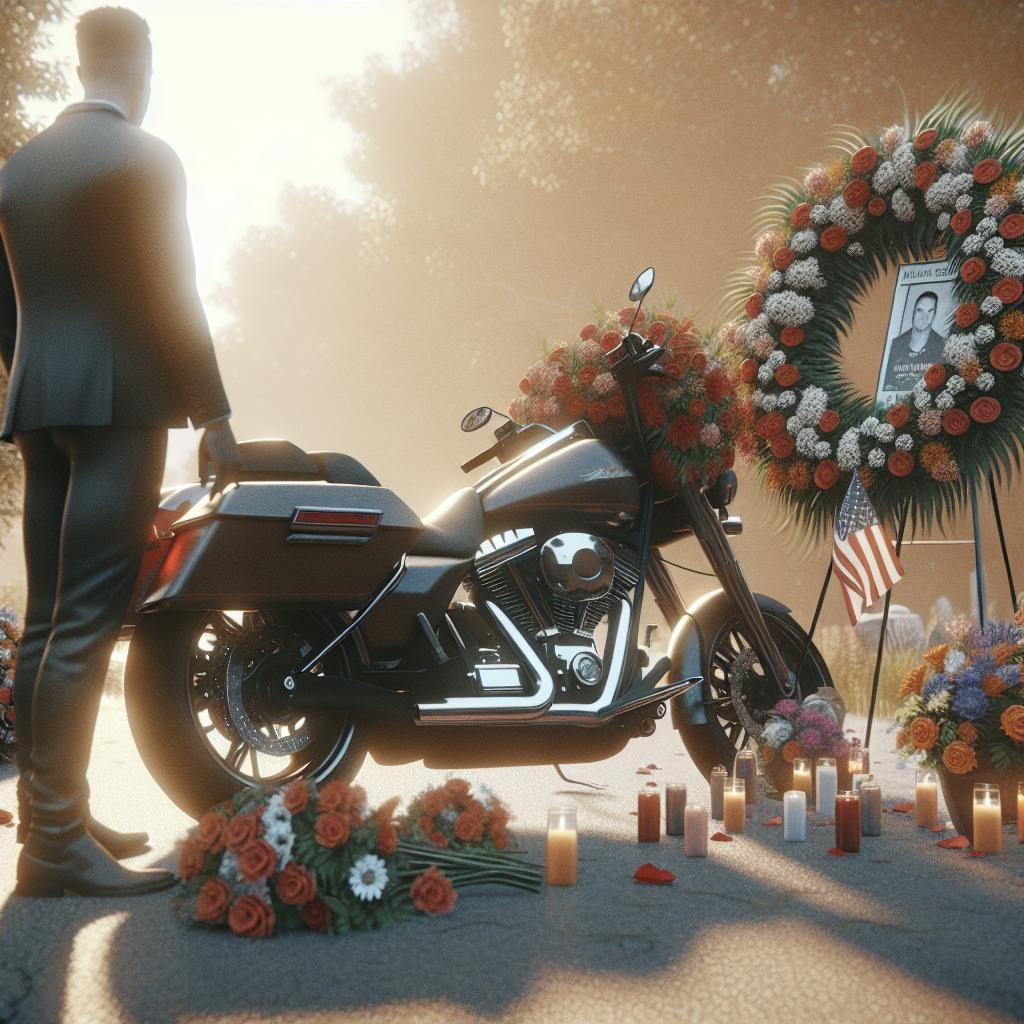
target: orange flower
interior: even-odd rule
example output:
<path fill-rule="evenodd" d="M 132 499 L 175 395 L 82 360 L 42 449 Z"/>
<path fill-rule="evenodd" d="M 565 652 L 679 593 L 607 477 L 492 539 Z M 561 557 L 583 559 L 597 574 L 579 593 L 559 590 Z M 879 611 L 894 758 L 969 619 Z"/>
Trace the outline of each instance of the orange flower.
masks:
<path fill-rule="evenodd" d="M 788 763 L 792 763 L 794 759 L 802 757 L 804 754 L 802 747 L 797 741 L 791 740 L 783 745 L 781 753 L 784 760 Z"/>
<path fill-rule="evenodd" d="M 810 221 L 811 206 L 807 203 L 800 203 L 794 209 L 791 214 L 791 223 L 793 227 L 799 230 L 809 227 Z"/>
<path fill-rule="evenodd" d="M 772 263 L 775 268 L 780 271 L 784 271 L 790 267 L 794 261 L 796 255 L 793 249 L 784 245 L 775 251 L 772 256 Z"/>
<path fill-rule="evenodd" d="M 972 746 L 959 739 L 950 743 L 943 752 L 942 757 L 943 764 L 951 772 L 958 775 L 963 775 L 975 770 L 978 766 L 977 757 Z"/>
<path fill-rule="evenodd" d="M 906 729 L 901 729 L 897 731 L 895 742 L 897 749 L 907 746 L 910 742 L 908 733 Z"/>
<path fill-rule="evenodd" d="M 973 256 L 967 259 L 960 268 L 960 276 L 963 281 L 969 284 L 977 283 L 985 274 L 988 268 L 987 263 L 981 257 Z"/>
<path fill-rule="evenodd" d="M 458 778 L 453 778 L 446 782 L 444 788 L 449 797 L 454 801 L 458 803 L 463 803 L 469 799 L 470 791 L 470 783 L 464 779 Z"/>
<path fill-rule="evenodd" d="M 829 459 L 825 459 L 820 462 L 815 470 L 813 479 L 816 486 L 822 490 L 827 490 L 836 484 L 840 478 L 840 471 L 838 465 L 834 460 Z"/>
<path fill-rule="evenodd" d="M 865 206 L 871 197 L 871 189 L 867 182 L 862 179 L 855 179 L 847 185 L 843 191 L 843 198 L 846 205 L 853 209 Z"/>
<path fill-rule="evenodd" d="M 293 815 L 302 813 L 308 805 L 309 795 L 309 788 L 305 779 L 298 779 L 285 787 L 283 794 L 284 807 Z"/>
<path fill-rule="evenodd" d="M 909 419 L 910 413 L 910 406 L 905 402 L 900 402 L 895 404 L 888 409 L 886 414 L 886 418 L 889 424 L 898 429 L 906 425 Z"/>
<path fill-rule="evenodd" d="M 917 134 L 914 140 L 914 146 L 917 150 L 922 151 L 926 150 L 935 144 L 938 138 L 938 131 L 935 129 L 924 129 Z"/>
<path fill-rule="evenodd" d="M 926 191 L 934 182 L 937 176 L 938 171 L 937 166 L 934 161 L 924 161 L 915 168 L 914 175 L 915 186 L 922 191 Z"/>
<path fill-rule="evenodd" d="M 994 674 L 990 674 L 982 680 L 982 686 L 985 693 L 990 697 L 999 696 L 1008 689 L 1008 685 L 998 676 Z"/>
<path fill-rule="evenodd" d="M 898 699 L 902 700 L 911 694 L 920 695 L 926 675 L 928 669 L 926 665 L 922 664 L 910 670 L 901 682 L 898 693 Z"/>
<path fill-rule="evenodd" d="M 964 235 L 970 228 L 972 224 L 972 215 L 969 209 L 964 209 L 956 212 L 951 219 L 950 226 L 953 231 L 958 235 Z"/>
<path fill-rule="evenodd" d="M 1024 705 L 1014 704 L 1007 708 L 1000 717 L 1000 725 L 1003 732 L 1017 743 L 1024 743 Z"/>
<path fill-rule="evenodd" d="M 787 481 L 792 489 L 798 491 L 802 491 L 806 490 L 810 487 L 812 480 L 812 475 L 807 461 L 800 460 L 789 466 L 787 476 Z"/>
<path fill-rule="evenodd" d="M 936 363 L 928 367 L 924 374 L 924 382 L 928 388 L 934 390 L 941 386 L 946 381 L 946 372 L 943 365 Z"/>
<path fill-rule="evenodd" d="M 871 199 L 867 205 L 868 212 L 873 216 L 877 217 L 882 215 L 886 212 L 887 206 L 886 200 L 882 197 L 876 196 Z"/>
<path fill-rule="evenodd" d="M 483 837 L 484 828 L 483 823 L 479 818 L 466 810 L 458 816 L 454 824 L 453 829 L 455 836 L 459 841 L 467 843 L 475 843 L 480 841 Z"/>
<path fill-rule="evenodd" d="M 1010 240 L 1020 237 L 1024 232 L 1024 214 L 1015 213 L 1004 217 L 999 226 L 999 235 L 1005 239 Z"/>
<path fill-rule="evenodd" d="M 228 922 L 232 931 L 239 936 L 254 938 L 266 937 L 273 933 L 275 922 L 273 911 L 269 904 L 257 895 L 244 895 L 231 906 L 228 916 Z"/>
<path fill-rule="evenodd" d="M 1007 643 L 998 645 L 994 648 L 993 652 L 997 665 L 1002 666 L 1010 662 L 1014 656 L 1017 650 L 1016 645 Z"/>
<path fill-rule="evenodd" d="M 1022 361 L 1022 355 L 1020 347 L 1013 342 L 1003 341 L 994 346 L 989 353 L 989 361 L 993 369 L 1003 372 L 1011 372 L 1017 369 Z"/>
<path fill-rule="evenodd" d="M 967 414 L 958 408 L 947 409 L 942 415 L 941 420 L 942 429 L 950 436 L 958 436 L 962 435 L 969 429 L 971 421 Z"/>
<path fill-rule="evenodd" d="M 195 919 L 201 922 L 209 924 L 217 924 L 222 923 L 231 898 L 231 888 L 223 878 L 214 877 L 207 880 L 201 887 L 198 893 L 195 914 Z"/>
<path fill-rule="evenodd" d="M 762 745 L 761 751 L 762 759 L 767 763 L 771 763 L 775 757 L 775 749 L 768 745 Z"/>
<path fill-rule="evenodd" d="M 1020 310 L 1014 310 L 1002 316 L 999 321 L 999 333 L 1006 339 L 1018 341 L 1024 340 L 1024 313 Z M 1020 282 L 1013 282 L 1020 288 Z"/>
<path fill-rule="evenodd" d="M 974 167 L 973 174 L 975 181 L 981 184 L 992 184 L 1002 173 L 1002 167 L 1001 163 L 997 158 L 989 157 L 978 162 Z"/>
<path fill-rule="evenodd" d="M 938 671 L 941 671 L 944 667 L 946 657 L 949 651 L 949 644 L 942 644 L 931 648 L 924 653 L 923 657 L 925 661 Z"/>
<path fill-rule="evenodd" d="M 976 358 L 970 358 L 961 363 L 960 368 L 960 374 L 967 383 L 975 383 L 981 375 L 983 371 L 981 364 Z M 990 353 L 990 363 L 993 358 L 993 353 Z"/>
<path fill-rule="evenodd" d="M 1001 415 L 1001 405 L 997 399 L 987 396 L 981 396 L 972 402 L 969 409 L 970 415 L 973 420 L 981 424 L 993 423 Z"/>
<path fill-rule="evenodd" d="M 202 871 L 205 854 L 203 848 L 196 839 L 186 839 L 180 850 L 179 875 L 183 881 L 187 881 L 199 875 Z"/>
<path fill-rule="evenodd" d="M 427 791 L 423 796 L 422 801 L 425 814 L 432 818 L 438 816 L 443 810 L 447 802 L 447 796 L 443 789 L 433 789 Z"/>
<path fill-rule="evenodd" d="M 918 716 L 912 720 L 909 726 L 909 738 L 912 745 L 919 750 L 930 750 L 938 740 L 939 732 L 938 726 L 933 719 L 923 716 Z"/>
<path fill-rule="evenodd" d="M 827 252 L 832 253 L 836 253 L 846 245 L 848 239 L 848 235 L 846 229 L 839 225 L 833 224 L 826 228 L 821 234 L 819 241 L 822 248 Z"/>
<path fill-rule="evenodd" d="M 766 467 L 764 475 L 764 482 L 766 487 L 770 490 L 780 490 L 785 483 L 787 478 L 787 468 L 782 464 L 777 462 L 773 462 Z"/>
<path fill-rule="evenodd" d="M 254 839 L 258 838 L 262 831 L 262 822 L 259 814 L 253 812 L 245 814 L 237 814 L 227 822 L 222 833 L 222 838 L 225 846 L 232 852 L 237 854 Z"/>
<path fill-rule="evenodd" d="M 783 345 L 787 347 L 797 347 L 803 342 L 805 335 L 803 328 L 795 325 L 788 325 L 781 330 L 780 339 Z"/>
<path fill-rule="evenodd" d="M 333 849 L 343 845 L 347 842 L 350 834 L 350 828 L 348 819 L 344 814 L 334 811 L 329 811 L 320 815 L 316 820 L 314 828 L 316 843 L 322 847 L 329 849 Z"/>
<path fill-rule="evenodd" d="M 978 731 L 972 722 L 964 721 L 957 727 L 956 734 L 958 738 L 969 744 L 973 744 L 978 738 Z"/>
<path fill-rule="evenodd" d="M 915 464 L 915 457 L 908 452 L 897 449 L 888 456 L 887 463 L 887 467 L 890 473 L 894 476 L 900 478 L 906 477 L 913 471 Z"/>
<path fill-rule="evenodd" d="M 851 158 L 851 170 L 857 175 L 870 173 L 875 167 L 878 159 L 878 153 L 876 148 L 872 146 L 864 146 L 856 151 Z"/>
<path fill-rule="evenodd" d="M 283 903 L 293 906 L 300 906 L 315 898 L 317 889 L 315 876 L 292 860 L 286 866 L 278 876 L 276 880 L 276 893 Z"/>
<path fill-rule="evenodd" d="M 791 388 L 796 384 L 800 377 L 800 372 L 798 368 L 791 363 L 785 363 L 776 370 L 774 376 L 776 383 L 783 388 Z"/>
<path fill-rule="evenodd" d="M 968 302 L 959 304 L 955 312 L 955 318 L 957 325 L 965 329 L 973 324 L 979 318 L 980 312 L 980 308 L 978 304 L 973 302 Z"/>
<path fill-rule="evenodd" d="M 215 811 L 209 811 L 200 819 L 197 829 L 197 840 L 202 848 L 213 853 L 220 853 L 224 848 L 222 833 L 228 821 L 225 816 Z"/>
<path fill-rule="evenodd" d="M 248 882 L 254 883 L 261 878 L 269 878 L 274 872 L 277 862 L 277 855 L 275 849 L 264 840 L 255 840 L 249 844 L 238 854 L 240 875 Z"/>
<path fill-rule="evenodd" d="M 819 419 L 819 429 L 824 433 L 829 433 L 836 429 L 840 423 L 840 418 L 839 413 L 834 410 L 826 409 Z"/>
<path fill-rule="evenodd" d="M 453 910 L 458 898 L 456 892 L 449 879 L 435 866 L 431 866 L 416 878 L 411 887 L 410 896 L 414 905 L 417 910 L 434 916 L 448 914 Z"/>

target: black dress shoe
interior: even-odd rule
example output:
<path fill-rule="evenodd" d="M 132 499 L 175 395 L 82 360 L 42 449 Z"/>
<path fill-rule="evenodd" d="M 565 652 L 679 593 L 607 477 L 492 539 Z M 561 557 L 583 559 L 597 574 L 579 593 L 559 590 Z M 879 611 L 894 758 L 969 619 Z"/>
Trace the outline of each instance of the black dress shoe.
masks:
<path fill-rule="evenodd" d="M 140 895 L 159 891 L 173 886 L 176 880 L 174 875 L 161 869 L 131 870 L 121 865 L 86 831 L 70 842 L 56 848 L 49 843 L 36 843 L 31 833 L 19 857 L 15 895 L 31 897 L 57 897 L 69 893 L 81 896 L 121 896 Z"/>
<path fill-rule="evenodd" d="M 149 835 L 145 832 L 119 832 L 90 817 L 87 826 L 88 831 L 114 858 L 119 860 L 139 855 L 149 849 L 148 843 Z M 28 832 L 28 825 L 23 820 L 17 825 L 16 842 L 20 844 L 24 842 Z"/>

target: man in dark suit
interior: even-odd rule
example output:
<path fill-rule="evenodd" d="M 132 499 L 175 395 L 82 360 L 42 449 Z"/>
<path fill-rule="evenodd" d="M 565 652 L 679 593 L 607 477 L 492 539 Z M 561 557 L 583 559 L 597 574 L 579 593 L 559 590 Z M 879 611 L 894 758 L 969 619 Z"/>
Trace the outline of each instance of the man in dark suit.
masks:
<path fill-rule="evenodd" d="M 238 452 L 228 421 L 230 413 L 197 289 L 185 208 L 183 167 L 169 146 L 139 128 L 150 100 L 151 52 L 147 23 L 124 8 L 101 8 L 84 14 L 76 27 L 84 101 L 72 105 L 0 169 L 0 355 L 10 380 L 0 438 L 18 445 L 26 472 L 23 527 L 29 598 L 14 685 L 18 722 L 19 808 L 24 845 L 17 865 L 20 895 L 121 895 L 153 891 L 174 883 L 167 871 L 129 871 L 116 859 L 142 851 L 145 833 L 124 835 L 101 825 L 89 814 L 86 772 L 106 669 L 129 599 L 159 497 L 169 426 L 205 427 L 204 444 L 217 472 L 217 491 L 238 477 Z"/>
<path fill-rule="evenodd" d="M 934 291 L 925 291 L 918 296 L 914 304 L 912 327 L 892 339 L 882 390 L 902 395 L 910 392 L 931 365 L 942 362 L 945 338 L 932 328 L 937 311 L 938 297 Z"/>

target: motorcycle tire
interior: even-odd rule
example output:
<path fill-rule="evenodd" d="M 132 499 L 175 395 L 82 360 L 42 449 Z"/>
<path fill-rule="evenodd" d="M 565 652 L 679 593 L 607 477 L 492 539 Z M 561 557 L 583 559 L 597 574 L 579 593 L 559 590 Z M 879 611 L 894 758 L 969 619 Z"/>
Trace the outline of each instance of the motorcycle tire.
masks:
<path fill-rule="evenodd" d="M 684 710 L 672 716 L 689 755 L 704 776 L 708 777 L 713 767 L 723 763 L 731 772 L 736 751 L 746 746 L 750 738 L 737 713 L 731 697 L 729 672 L 736 655 L 751 645 L 744 637 L 741 623 L 728 599 L 721 593 L 703 609 L 699 617 L 703 682 L 700 695 L 706 712 L 706 723 L 696 723 Z M 830 674 L 822 656 L 812 642 L 809 647 L 807 633 L 782 605 L 762 595 L 757 595 L 757 601 L 767 626 L 790 673 L 800 670 L 792 697 L 799 701 L 821 686 L 832 685 Z M 757 662 L 743 691 L 748 709 L 767 710 L 785 696 L 771 691 Z"/>
<path fill-rule="evenodd" d="M 164 612 L 142 615 L 131 640 L 125 667 L 125 704 L 132 735 L 149 773 L 177 806 L 197 820 L 211 807 L 228 799 L 245 786 L 277 787 L 301 776 L 320 782 L 328 778 L 352 779 L 361 767 L 366 751 L 361 724 L 341 714 L 298 715 L 291 724 L 262 717 L 259 693 L 253 685 L 246 693 L 243 670 L 231 666 L 258 653 L 258 644 L 291 644 L 302 654 L 325 645 L 338 631 L 326 616 L 309 613 Z M 325 659 L 325 671 L 347 671 L 347 660 L 339 648 Z M 232 635 L 231 622 L 239 631 Z"/>

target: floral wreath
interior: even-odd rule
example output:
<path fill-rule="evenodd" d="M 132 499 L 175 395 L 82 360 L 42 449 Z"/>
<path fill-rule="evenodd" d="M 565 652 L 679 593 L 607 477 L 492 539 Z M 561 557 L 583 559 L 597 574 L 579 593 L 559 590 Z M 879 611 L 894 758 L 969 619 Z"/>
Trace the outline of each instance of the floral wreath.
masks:
<path fill-rule="evenodd" d="M 856 470 L 882 516 L 893 520 L 909 501 L 914 520 L 924 524 L 955 512 L 967 496 L 969 485 L 992 473 L 1001 477 L 1019 466 L 1019 448 L 1024 438 L 1024 390 L 1020 372 L 1024 339 L 1024 183 L 1021 179 L 1024 132 L 1002 132 L 989 122 L 973 119 L 961 103 L 942 104 L 922 119 L 914 132 L 895 124 L 875 139 L 847 136 L 840 141 L 848 155 L 830 166 L 812 168 L 801 184 L 779 188 L 767 217 L 778 226 L 759 236 L 755 292 L 742 291 L 746 320 L 729 325 L 730 340 L 745 356 L 740 368 L 741 389 L 753 405 L 739 447 L 762 471 L 764 483 L 808 526 L 827 530 Z M 883 411 L 846 381 L 839 364 L 840 336 L 852 323 L 854 301 L 892 260 L 915 261 L 927 258 L 941 246 L 957 274 L 955 318 L 940 361 L 928 368 L 907 399 Z"/>

